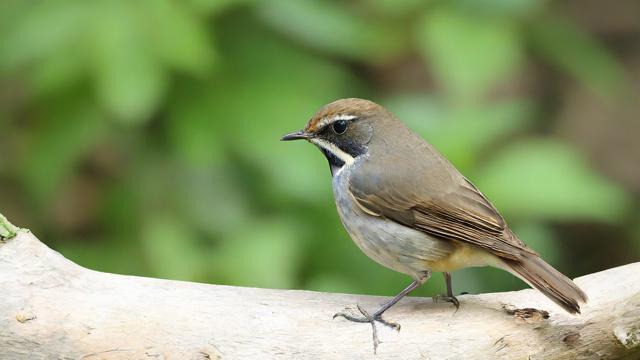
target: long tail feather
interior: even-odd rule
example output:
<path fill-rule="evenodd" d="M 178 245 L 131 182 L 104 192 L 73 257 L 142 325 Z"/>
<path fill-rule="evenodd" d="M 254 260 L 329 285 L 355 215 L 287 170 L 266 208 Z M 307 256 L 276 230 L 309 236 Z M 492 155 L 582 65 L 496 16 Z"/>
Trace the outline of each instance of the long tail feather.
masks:
<path fill-rule="evenodd" d="M 527 254 L 516 260 L 502 259 L 514 273 L 526 282 L 537 289 L 560 306 L 570 313 L 580 313 L 580 308 L 579 303 L 586 303 L 588 299 L 585 293 L 570 279 L 552 267 L 539 257 L 532 254 Z"/>

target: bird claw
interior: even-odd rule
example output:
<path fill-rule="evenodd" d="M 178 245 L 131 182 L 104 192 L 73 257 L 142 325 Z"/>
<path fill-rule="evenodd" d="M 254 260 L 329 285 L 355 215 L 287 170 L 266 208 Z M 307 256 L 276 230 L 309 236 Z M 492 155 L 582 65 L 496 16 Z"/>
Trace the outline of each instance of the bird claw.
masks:
<path fill-rule="evenodd" d="M 361 323 L 372 323 L 372 324 L 376 321 L 395 330 L 399 331 L 401 327 L 398 323 L 392 322 L 383 319 L 381 315 L 370 315 L 364 308 L 359 305 L 356 306 L 358 310 L 362 316 L 358 316 L 345 312 L 341 312 L 334 314 L 333 318 L 339 317 L 339 316 L 351 321 Z"/>
<path fill-rule="evenodd" d="M 460 306 L 460 302 L 459 301 L 455 296 L 441 295 L 437 295 L 432 297 L 433 301 L 437 303 L 442 301 L 445 302 L 449 302 L 453 304 L 456 308 L 456 312 L 458 310 Z"/>
<path fill-rule="evenodd" d="M 377 330 L 375 323 L 376 321 L 397 331 L 400 331 L 401 326 L 396 323 L 384 320 L 380 314 L 376 315 L 377 314 L 371 315 L 362 307 L 358 303 L 357 308 L 362 316 L 357 316 L 349 313 L 345 311 L 343 312 L 339 312 L 333 315 L 333 320 L 337 317 L 342 317 L 350 321 L 361 323 L 370 323 L 373 331 L 372 338 L 373 336 L 374 354 L 375 354 L 377 350 L 378 345 L 381 343 L 378 337 Z"/>

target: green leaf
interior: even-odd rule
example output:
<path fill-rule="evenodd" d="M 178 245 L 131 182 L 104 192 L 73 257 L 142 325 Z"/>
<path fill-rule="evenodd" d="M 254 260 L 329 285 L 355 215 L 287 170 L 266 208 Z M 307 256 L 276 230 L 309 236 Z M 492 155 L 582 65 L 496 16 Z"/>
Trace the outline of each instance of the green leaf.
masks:
<path fill-rule="evenodd" d="M 350 277 L 345 277 L 344 274 L 328 274 L 324 272 L 320 272 L 307 281 L 304 285 L 304 289 L 315 291 L 328 292 L 337 293 L 335 292 L 352 294 L 360 290 L 361 286 L 355 280 Z"/>
<path fill-rule="evenodd" d="M 518 29 L 514 24 L 506 20 L 486 18 L 472 14 L 456 12 L 449 8 L 445 8 L 435 11 L 429 12 L 419 20 L 417 31 L 418 47 L 428 65 L 446 88 L 449 95 L 460 100 L 474 99 L 483 95 L 494 86 L 518 69 L 523 59 Z"/>
<path fill-rule="evenodd" d="M 206 86 L 192 86 L 184 87 L 169 101 L 169 118 L 167 134 L 170 140 L 173 150 L 181 160 L 187 162 L 190 166 L 195 165 L 205 166 L 209 164 L 219 164 L 224 158 L 225 145 L 223 141 L 223 133 L 222 118 L 212 117 L 210 112 L 216 106 L 211 102 L 216 100 L 209 95 L 211 90 Z"/>
<path fill-rule="evenodd" d="M 404 17 L 413 15 L 434 1 L 416 0 L 366 0 L 365 2 L 368 11 L 374 10 L 383 16 L 400 16 Z"/>
<path fill-rule="evenodd" d="M 262 3 L 258 8 L 258 13 L 264 21 L 282 32 L 308 46 L 312 46 L 327 52 L 372 63 L 381 62 L 408 49 L 407 36 L 402 36 L 403 27 L 399 24 L 386 23 L 378 19 L 369 21 L 363 17 L 347 11 L 348 7 L 334 2 L 325 1 L 303 0 L 292 1 L 286 0 L 274 0 Z"/>
<path fill-rule="evenodd" d="M 407 94 L 391 98 L 384 103 L 401 119 L 412 129 L 421 135 L 441 152 L 463 172 L 472 171 L 483 151 L 501 139 L 518 131 L 522 131 L 528 126 L 533 107 L 529 101 L 519 99 L 501 101 L 490 104 L 480 104 L 448 108 L 442 103 L 435 100 L 427 94 Z"/>
<path fill-rule="evenodd" d="M 158 58 L 170 67 L 194 74 L 202 74 L 210 68 L 214 59 L 214 53 L 211 45 L 213 41 L 205 29 L 205 20 L 197 16 L 186 5 L 181 2 L 158 0 L 141 2 L 140 9 L 143 13 L 137 21 L 149 43 L 149 46 Z"/>
<path fill-rule="evenodd" d="M 562 239 L 558 239 L 557 235 L 552 230 L 549 225 L 533 221 L 524 221 L 516 224 L 510 224 L 512 229 L 518 237 L 530 247 L 540 254 L 543 259 L 551 264 L 557 263 L 562 261 L 561 246 Z"/>
<path fill-rule="evenodd" d="M 583 83 L 593 91 L 602 95 L 612 95 L 621 90 L 624 83 L 624 73 L 622 67 L 605 47 L 569 19 L 558 17 L 546 17 L 533 22 L 530 35 L 533 46 L 549 61 L 570 74 Z"/>
<path fill-rule="evenodd" d="M 255 184 L 270 189 L 269 193 L 287 194 L 289 198 L 315 199 L 329 190 L 330 179 L 326 163 L 321 154 L 312 145 L 304 143 L 283 143 L 278 140 L 285 133 L 302 128 L 313 113 L 322 105 L 343 94 L 352 94 L 359 81 L 331 62 L 311 55 L 278 40 L 262 30 L 246 31 L 247 27 L 256 25 L 234 23 L 227 31 L 239 34 L 222 47 L 226 48 L 224 55 L 227 65 L 224 70 L 206 83 L 184 88 L 171 102 L 168 134 L 177 153 L 192 164 L 205 165 L 209 162 L 218 162 L 232 154 L 257 168 L 269 180 L 268 184 Z M 238 28 L 246 30 L 241 33 Z"/>
<path fill-rule="evenodd" d="M 235 5 L 242 5 L 249 4 L 260 0 L 186 0 L 181 3 L 186 3 L 190 7 L 197 13 L 202 14 L 217 14 Z"/>
<path fill-rule="evenodd" d="M 27 150 L 27 157 L 23 162 L 21 177 L 27 188 L 38 204 L 41 204 L 51 196 L 59 184 L 72 174 L 74 168 L 82 157 L 105 133 L 107 129 L 106 122 L 97 108 L 90 103 L 85 97 L 80 96 L 68 101 L 58 98 L 54 106 L 49 107 L 39 119 L 39 125 L 35 128 Z"/>
<path fill-rule="evenodd" d="M 14 237 L 19 229 L 8 221 L 1 213 L 0 216 L 0 239 L 4 240 L 5 239 L 9 239 Z"/>
<path fill-rule="evenodd" d="M 548 0 L 454 0 L 451 4 L 476 14 L 482 14 L 505 15 L 513 17 L 523 17 L 534 13 L 543 9 Z"/>
<path fill-rule="evenodd" d="M 57 251 L 63 254 L 68 259 L 84 267 L 94 270 L 122 274 L 152 277 L 159 275 L 155 272 L 150 270 L 148 264 L 143 260 L 145 255 L 141 250 L 137 241 L 132 241 L 132 233 L 123 235 L 127 237 L 116 240 L 112 238 L 108 239 L 94 239 L 98 241 L 87 241 L 83 239 L 64 238 L 58 239 L 55 245 Z M 128 241 L 118 241 L 125 238 Z"/>
<path fill-rule="evenodd" d="M 166 90 L 167 82 L 166 75 L 159 61 L 149 50 L 147 44 L 136 26 L 137 19 L 132 11 L 130 2 L 105 2 L 101 9 L 96 9 L 99 13 L 94 22 L 92 36 L 94 74 L 96 78 L 98 93 L 102 101 L 120 120 L 138 123 L 148 120 Z"/>
<path fill-rule="evenodd" d="M 434 133 L 433 144 L 450 158 L 451 162 L 464 169 L 472 170 L 479 165 L 479 161 L 486 151 L 501 140 L 506 138 L 510 135 L 526 129 L 530 122 L 532 110 L 532 104 L 525 100 L 507 100 L 490 104 L 462 106 L 450 109 L 448 115 L 442 122 L 438 132 Z"/>
<path fill-rule="evenodd" d="M 298 267 L 301 260 L 301 249 L 295 224 L 289 223 L 279 223 L 273 220 L 261 222 L 255 221 L 249 226 L 239 229 L 231 236 L 225 239 L 223 244 L 216 252 L 212 260 L 212 265 L 215 269 L 215 276 L 226 283 L 245 286 L 256 286 L 274 288 L 290 288 L 294 286 Z"/>
<path fill-rule="evenodd" d="M 228 172 L 218 170 L 222 168 L 232 168 L 230 164 L 219 163 L 208 166 L 183 166 L 176 177 L 175 193 L 183 212 L 198 229 L 213 235 L 224 236 L 235 231 L 246 223 L 251 221 L 254 217 L 250 210 L 257 205 L 255 199 L 247 199 L 247 195 L 235 180 Z"/>
<path fill-rule="evenodd" d="M 531 140 L 527 142 L 520 142 L 506 148 L 487 165 L 477 178 L 477 185 L 504 212 L 522 218 L 540 219 L 558 221 L 586 219 L 612 222 L 620 218 L 628 208 L 628 196 L 619 186 L 590 169 L 586 161 L 574 150 L 561 143 L 551 140 Z"/>
<path fill-rule="evenodd" d="M 637 253 L 640 253 L 640 213 L 636 213 L 635 216 L 635 222 L 634 220 L 635 225 L 631 228 L 632 234 L 632 244 Z"/>
<path fill-rule="evenodd" d="M 155 275 L 163 278 L 189 280 L 199 277 L 206 265 L 204 255 L 198 245 L 198 241 L 188 226 L 173 216 L 167 216 L 160 214 L 154 214 L 144 226 L 142 234 L 142 242 L 148 262 Z"/>
<path fill-rule="evenodd" d="M 76 50 L 75 46 L 60 47 L 57 51 L 52 53 L 48 56 L 44 57 L 38 65 L 34 67 L 28 75 L 31 88 L 36 96 L 45 96 L 49 95 L 54 96 L 58 93 L 64 93 L 80 82 L 86 75 L 86 53 L 82 52 L 75 52 L 75 56 L 68 56 Z"/>
<path fill-rule="evenodd" d="M 44 58 L 63 49 L 68 49 L 72 44 L 76 44 L 83 34 L 81 30 L 86 23 L 87 8 L 83 1 L 69 1 L 65 2 L 51 1 L 40 1 L 36 2 L 24 2 L 18 5 L 13 4 L 12 9 L 19 9 L 12 18 L 6 18 L 7 24 L 3 28 L 0 37 L 0 66 L 5 69 L 14 70 L 19 66 Z"/>

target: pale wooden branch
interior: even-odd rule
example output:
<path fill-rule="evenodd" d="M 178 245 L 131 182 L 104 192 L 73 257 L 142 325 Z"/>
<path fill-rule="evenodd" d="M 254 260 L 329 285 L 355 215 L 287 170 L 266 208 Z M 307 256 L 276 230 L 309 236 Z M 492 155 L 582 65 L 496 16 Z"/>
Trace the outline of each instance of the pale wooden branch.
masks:
<path fill-rule="evenodd" d="M 16 236 L 0 244 L 0 359 L 333 359 L 599 359 L 640 359 L 640 262 L 577 278 L 577 282 L 591 298 L 580 316 L 568 315 L 533 289 L 514 292 L 460 296 L 461 306 L 457 313 L 449 303 L 435 303 L 430 299 L 412 297 L 402 301 L 387 313 L 386 317 L 403 325 L 399 333 L 380 325 L 378 331 L 382 343 L 373 355 L 370 324 L 356 324 L 331 316 L 345 307 L 359 304 L 368 309 L 374 309 L 386 299 L 380 297 L 209 285 L 102 273 L 83 268 L 69 261 L 43 244 L 26 230 L 18 230 Z"/>

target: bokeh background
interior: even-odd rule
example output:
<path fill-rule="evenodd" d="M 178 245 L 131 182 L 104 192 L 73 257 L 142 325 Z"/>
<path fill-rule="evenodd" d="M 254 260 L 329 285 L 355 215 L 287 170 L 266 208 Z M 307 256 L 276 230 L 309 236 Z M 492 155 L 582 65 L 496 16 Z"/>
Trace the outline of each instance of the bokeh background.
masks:
<path fill-rule="evenodd" d="M 366 97 L 384 105 L 437 147 L 494 202 L 518 234 L 552 264 L 572 277 L 640 260 L 640 3 L 633 0 L 599 1 L 475 0 L 363 0 L 341 1 L 287 0 L 92 0 L 0 1 L 0 211 L 17 225 L 30 228 L 50 246 L 81 265 L 103 271 L 222 284 L 392 295 L 402 289 L 410 279 L 373 263 L 358 250 L 340 225 L 333 202 L 328 165 L 319 151 L 307 143 L 279 143 L 280 135 L 300 128 L 321 105 L 342 97 Z M 501 271 L 484 268 L 453 273 L 455 293 L 522 289 L 524 283 Z M 417 293 L 431 295 L 445 291 L 439 274 Z"/>

